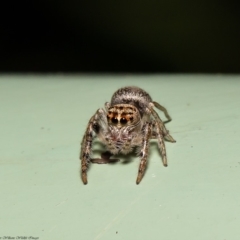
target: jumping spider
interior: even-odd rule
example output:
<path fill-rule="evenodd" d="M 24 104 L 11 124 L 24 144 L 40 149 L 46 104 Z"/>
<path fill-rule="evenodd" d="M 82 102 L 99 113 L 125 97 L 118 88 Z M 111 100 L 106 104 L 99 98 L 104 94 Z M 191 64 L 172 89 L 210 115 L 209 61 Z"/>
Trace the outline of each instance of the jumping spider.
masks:
<path fill-rule="evenodd" d="M 148 93 L 137 87 L 125 87 L 116 91 L 113 95 L 110 103 L 105 103 L 105 109 L 101 108 L 93 115 L 89 121 L 88 125 L 81 144 L 81 151 L 80 155 L 81 165 L 81 175 L 83 183 L 87 185 L 87 172 L 90 162 L 104 163 L 110 161 L 110 156 L 121 153 L 126 154 L 132 151 L 135 146 L 140 157 L 140 164 L 136 183 L 139 184 L 144 174 L 146 168 L 149 148 L 149 139 L 157 139 L 164 166 L 167 166 L 166 148 L 165 147 L 164 139 L 171 142 L 176 142 L 165 127 L 164 123 L 160 118 L 154 108 L 155 107 L 164 112 L 168 122 L 172 120 L 166 109 L 158 103 L 153 101 Z M 106 156 L 102 155 L 102 159 L 91 159 L 92 143 L 95 136 L 102 142 L 110 153 Z"/>

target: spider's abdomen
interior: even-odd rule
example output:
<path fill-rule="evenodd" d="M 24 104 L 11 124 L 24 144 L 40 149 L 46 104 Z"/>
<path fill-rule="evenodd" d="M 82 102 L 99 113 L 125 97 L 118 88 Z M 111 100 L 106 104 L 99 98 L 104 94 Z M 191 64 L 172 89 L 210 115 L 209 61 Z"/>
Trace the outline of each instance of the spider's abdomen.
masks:
<path fill-rule="evenodd" d="M 129 104 L 135 106 L 139 111 L 141 115 L 141 117 L 144 113 L 146 108 L 151 101 L 152 103 L 152 100 L 149 94 L 142 89 L 137 87 L 123 87 L 125 88 L 121 88 L 114 93 L 112 97 L 110 105 L 113 106 L 119 104 Z"/>

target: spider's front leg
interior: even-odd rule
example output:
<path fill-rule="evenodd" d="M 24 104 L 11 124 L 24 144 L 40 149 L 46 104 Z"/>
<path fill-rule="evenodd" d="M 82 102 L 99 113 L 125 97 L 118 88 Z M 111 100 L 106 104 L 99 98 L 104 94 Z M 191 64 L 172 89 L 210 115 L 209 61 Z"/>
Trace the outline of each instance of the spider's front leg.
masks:
<path fill-rule="evenodd" d="M 90 156 L 91 156 L 92 148 L 92 144 L 94 137 L 94 133 L 97 133 L 99 130 L 99 126 L 98 122 L 99 116 L 101 110 L 99 109 L 90 119 L 81 144 L 81 151 L 80 155 L 81 165 L 81 174 L 82 180 L 84 184 L 87 184 L 87 173 L 88 167 L 91 161 Z"/>
<path fill-rule="evenodd" d="M 142 140 L 140 156 L 141 157 L 138 174 L 136 182 L 136 184 L 139 184 L 143 177 L 147 164 L 148 153 L 149 147 L 149 141 L 151 137 L 152 125 L 152 124 L 148 122 L 144 124 L 142 130 Z"/>

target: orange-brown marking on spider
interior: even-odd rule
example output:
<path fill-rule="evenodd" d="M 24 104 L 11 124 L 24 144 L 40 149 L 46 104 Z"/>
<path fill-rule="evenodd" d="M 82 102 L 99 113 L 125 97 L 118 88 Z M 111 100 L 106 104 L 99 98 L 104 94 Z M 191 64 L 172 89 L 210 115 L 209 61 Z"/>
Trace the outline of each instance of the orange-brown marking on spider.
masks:
<path fill-rule="evenodd" d="M 127 122 L 132 123 L 134 119 L 134 115 L 136 114 L 137 109 L 131 105 L 125 104 L 119 104 L 112 107 L 110 108 L 108 112 L 107 119 L 108 117 L 108 122 L 111 123 L 115 124 L 119 124 L 119 123 L 123 125 L 129 123 Z"/>

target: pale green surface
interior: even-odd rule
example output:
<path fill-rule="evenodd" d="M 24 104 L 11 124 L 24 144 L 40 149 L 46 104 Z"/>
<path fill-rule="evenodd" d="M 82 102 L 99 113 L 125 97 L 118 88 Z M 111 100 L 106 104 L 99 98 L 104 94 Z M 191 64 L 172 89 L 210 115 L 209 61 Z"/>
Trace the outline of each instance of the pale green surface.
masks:
<path fill-rule="evenodd" d="M 184 240 L 236 240 L 240 239 L 240 120 L 240 76 L 173 76 L 163 75 L 161 76 L 69 76 L 0 76 L 0 135 L 0 190 L 1 194 L 0 217 L 0 237 L 32 236 L 41 239 L 82 239 L 86 240 L 97 239 L 110 240 L 114 239 L 133 240 L 157 239 Z M 126 85 L 136 85 L 143 88 L 151 94 L 152 98 L 166 107 L 173 119 L 167 126 L 177 143 L 166 143 L 169 163 L 168 169 L 163 167 L 156 145 L 151 143 L 151 154 L 147 171 L 140 185 L 135 184 L 139 160 L 131 156 L 131 161 L 127 164 L 118 163 L 111 165 L 92 165 L 89 174 L 89 184 L 84 187 L 79 176 L 80 163 L 78 159 L 79 151 L 79 144 L 88 121 L 97 108 L 102 107 L 116 89 Z"/>

